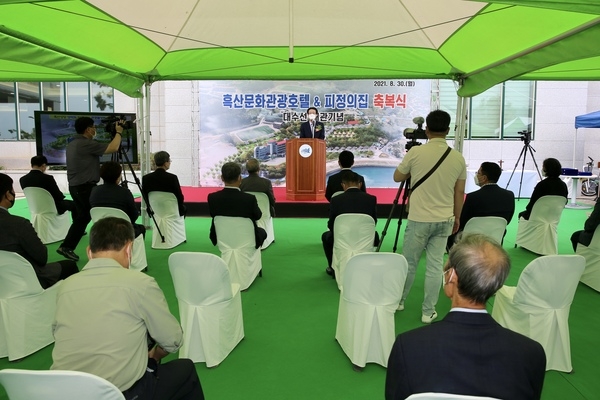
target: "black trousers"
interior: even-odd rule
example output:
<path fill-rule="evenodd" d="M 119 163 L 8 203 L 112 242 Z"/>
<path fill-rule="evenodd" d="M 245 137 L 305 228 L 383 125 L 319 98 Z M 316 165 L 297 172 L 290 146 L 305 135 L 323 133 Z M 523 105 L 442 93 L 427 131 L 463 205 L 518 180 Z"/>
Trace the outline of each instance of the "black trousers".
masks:
<path fill-rule="evenodd" d="M 322 234 L 322 242 L 325 255 L 327 259 L 328 265 L 330 267 L 332 266 L 332 262 L 334 242 L 334 237 L 332 231 L 327 231 Z M 379 246 L 379 235 L 376 230 L 374 240 L 374 247 Z"/>
<path fill-rule="evenodd" d="M 573 233 L 570 239 L 572 244 L 573 250 L 574 251 L 576 251 L 577 246 L 579 242 L 579 238 L 581 234 L 583 231 L 580 230 Z"/>
<path fill-rule="evenodd" d="M 154 360 L 150 359 L 148 365 L 154 372 L 146 371 L 144 375 L 130 388 L 122 393 L 127 400 L 204 400 L 202 388 L 194 365 L 192 361 L 188 359 L 182 359 L 174 360 L 158 366 Z"/>
<path fill-rule="evenodd" d="M 89 200 L 92 189 L 97 185 L 93 184 L 82 184 L 84 185 L 73 186 L 69 186 L 69 191 L 75 204 L 76 212 L 73 216 L 73 222 L 61 246 L 67 248 L 74 250 L 83 236 L 87 226 L 91 220 L 90 212 L 91 208 Z"/>

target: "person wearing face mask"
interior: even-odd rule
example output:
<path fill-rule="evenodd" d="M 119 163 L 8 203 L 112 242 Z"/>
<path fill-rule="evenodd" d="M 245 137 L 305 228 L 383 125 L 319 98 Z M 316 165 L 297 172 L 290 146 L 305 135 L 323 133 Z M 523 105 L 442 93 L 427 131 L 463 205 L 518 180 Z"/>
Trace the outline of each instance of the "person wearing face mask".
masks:
<path fill-rule="evenodd" d="M 300 138 L 306 138 L 325 139 L 325 133 L 324 124 L 318 121 L 318 111 L 315 107 L 311 107 L 307 109 L 307 113 L 308 121 L 301 124 L 300 131 Z"/>
<path fill-rule="evenodd" d="M 89 199 L 92 189 L 99 182 L 100 156 L 117 152 L 121 143 L 123 127 L 119 124 L 115 124 L 116 135 L 108 144 L 95 141 L 96 131 L 93 118 L 88 117 L 78 117 L 74 123 L 77 134 L 66 147 L 67 176 L 69 187 L 69 192 L 75 204 L 76 210 L 73 222 L 63 242 L 57 250 L 60 255 L 77 262 L 79 258 L 74 251 L 85 232 L 86 227 L 91 220 Z"/>
<path fill-rule="evenodd" d="M 15 193 L 13 187 L 13 180 L 8 175 L 0 173 L 0 227 L 0 250 L 17 253 L 30 262 L 43 289 L 47 289 L 58 281 L 79 272 L 76 262 L 68 260 L 63 260 L 58 262 L 48 263 L 48 252 L 46 247 L 42 242 L 35 231 L 29 220 L 18 216 L 11 215 L 8 210 L 14 205 L 15 199 Z"/>
<path fill-rule="evenodd" d="M 492 162 L 483 162 L 474 177 L 475 183 L 480 189 L 466 195 L 460 218 L 460 228 L 457 234 L 452 235 L 448 238 L 447 249 L 450 249 L 454 244 L 455 240 L 471 218 L 478 217 L 486 217 L 490 216 L 503 218 L 507 221 L 507 225 L 511 222 L 515 209 L 514 193 L 498 186 L 497 182 L 500 178 L 502 171 L 501 167 L 497 164 Z"/>
<path fill-rule="evenodd" d="M 80 273 L 66 280 L 58 288 L 55 319 L 52 327 L 55 343 L 52 355 L 53 363 L 50 369 L 87 372 L 106 379 L 122 391 L 126 399 L 187 399 L 204 400 L 202 388 L 192 361 L 188 359 L 177 359 L 161 364 L 161 358 L 180 349 L 183 338 L 181 326 L 175 317 L 170 313 L 164 294 L 152 277 L 140 272 L 129 271 L 134 237 L 134 231 L 130 222 L 119 218 L 108 217 L 99 220 L 92 226 L 87 253 L 89 260 Z"/>
<path fill-rule="evenodd" d="M 568 197 L 568 189 L 565 183 L 560 178 L 562 167 L 559 161 L 554 158 L 548 158 L 543 161 L 542 170 L 542 175 L 546 177 L 535 186 L 529 202 L 527 205 L 525 210 L 518 214 L 519 217 L 528 220 L 535 202 L 540 198 L 547 195 L 556 195 L 565 197 L 565 202 Z"/>
<path fill-rule="evenodd" d="M 385 400 L 404 399 L 415 393 L 434 392 L 517 400 L 540 399 L 545 375 L 546 361 L 544 350 L 539 343 L 525 336 L 505 328 L 496 322 L 486 310 L 486 303 L 503 285 L 510 271 L 510 259 L 505 250 L 493 240 L 482 234 L 467 235 L 451 249 L 443 274 L 443 291 L 451 301 L 451 310 L 441 321 L 400 334 L 396 339 L 389 357 L 385 387 Z"/>

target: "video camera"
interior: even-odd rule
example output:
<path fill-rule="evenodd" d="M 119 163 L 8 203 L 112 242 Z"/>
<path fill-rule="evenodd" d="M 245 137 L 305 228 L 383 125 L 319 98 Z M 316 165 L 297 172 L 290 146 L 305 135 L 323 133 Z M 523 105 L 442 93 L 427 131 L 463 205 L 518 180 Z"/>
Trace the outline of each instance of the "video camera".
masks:
<path fill-rule="evenodd" d="M 423 144 L 415 140 L 420 139 L 427 140 L 428 138 L 425 131 L 422 127 L 424 122 L 425 122 L 424 118 L 419 116 L 420 117 L 416 117 L 412 120 L 417 126 L 417 128 L 408 128 L 404 129 L 403 133 L 406 138 L 412 140 L 405 145 L 405 149 L 408 151 L 414 146 L 418 146 Z"/>
<path fill-rule="evenodd" d="M 135 123 L 126 119 L 125 115 L 119 115 L 113 114 L 101 120 L 101 121 L 105 126 L 104 131 L 110 133 L 111 137 L 115 136 L 117 132 L 116 129 L 116 125 L 119 124 L 123 129 L 123 134 L 126 134 L 128 130 L 135 129 Z"/>
<path fill-rule="evenodd" d="M 521 135 L 520 140 L 526 142 L 524 143 L 529 143 L 531 140 L 531 134 L 532 134 L 531 130 L 522 130 L 524 131 L 519 131 L 518 134 Z"/>

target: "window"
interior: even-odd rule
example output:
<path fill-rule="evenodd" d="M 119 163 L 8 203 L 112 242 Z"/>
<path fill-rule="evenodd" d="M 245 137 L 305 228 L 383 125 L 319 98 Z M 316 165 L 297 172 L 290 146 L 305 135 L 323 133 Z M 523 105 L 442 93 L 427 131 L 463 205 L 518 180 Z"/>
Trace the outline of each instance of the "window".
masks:
<path fill-rule="evenodd" d="M 17 128 L 15 87 L 15 83 L 9 82 L 0 82 L 0 140 L 17 140 Z"/>
<path fill-rule="evenodd" d="M 35 140 L 34 111 L 40 111 L 40 84 L 37 82 L 20 82 L 17 86 L 19 113 L 18 112 L 19 134 L 20 132 L 19 138 L 23 140 Z"/>

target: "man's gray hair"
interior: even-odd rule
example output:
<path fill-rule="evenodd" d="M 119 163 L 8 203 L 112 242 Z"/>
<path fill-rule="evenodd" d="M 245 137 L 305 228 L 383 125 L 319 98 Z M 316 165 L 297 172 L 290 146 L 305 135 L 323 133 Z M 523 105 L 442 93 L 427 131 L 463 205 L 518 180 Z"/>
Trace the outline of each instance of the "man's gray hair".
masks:
<path fill-rule="evenodd" d="M 506 251 L 494 240 L 483 234 L 471 234 L 463 236 L 461 240 L 453 246 L 449 254 L 449 267 L 454 268 L 458 277 L 458 290 L 460 295 L 479 304 L 483 304 L 502 287 L 510 271 L 510 259 Z"/>
<path fill-rule="evenodd" d="M 250 173 L 254 173 L 259 171 L 260 169 L 260 164 L 258 160 L 254 158 L 250 158 L 246 163 L 246 168 L 249 174 Z"/>

